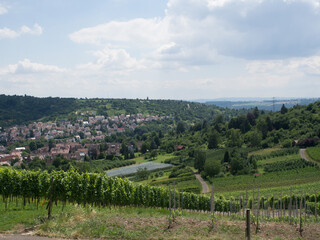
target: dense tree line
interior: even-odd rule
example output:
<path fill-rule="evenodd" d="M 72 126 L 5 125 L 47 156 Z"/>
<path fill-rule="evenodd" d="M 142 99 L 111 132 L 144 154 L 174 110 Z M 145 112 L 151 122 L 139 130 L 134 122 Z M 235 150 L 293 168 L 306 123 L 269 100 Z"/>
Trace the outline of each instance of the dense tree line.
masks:
<path fill-rule="evenodd" d="M 23 124 L 31 121 L 35 121 L 43 118 L 47 118 L 54 119 L 59 116 L 69 114 L 77 109 L 77 104 L 76 99 L 72 98 L 54 98 L 50 97 L 44 98 L 40 98 L 29 96 L 12 96 L 0 95 L 0 126 L 8 126 L 16 124 Z"/>

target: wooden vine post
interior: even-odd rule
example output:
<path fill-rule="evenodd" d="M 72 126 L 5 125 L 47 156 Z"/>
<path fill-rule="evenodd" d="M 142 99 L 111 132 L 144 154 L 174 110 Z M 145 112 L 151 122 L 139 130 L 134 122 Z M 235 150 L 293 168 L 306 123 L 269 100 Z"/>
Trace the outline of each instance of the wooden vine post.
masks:
<path fill-rule="evenodd" d="M 254 215 L 254 206 L 255 202 L 254 195 L 254 184 L 253 187 L 253 192 L 252 205 L 252 212 Z"/>
<path fill-rule="evenodd" d="M 303 232 L 302 223 L 302 192 L 301 190 L 300 204 L 300 225 L 299 230 L 301 237 L 302 235 L 302 230 Z"/>
<path fill-rule="evenodd" d="M 180 211 L 181 210 L 180 199 L 180 189 L 178 186 L 178 210 Z"/>
<path fill-rule="evenodd" d="M 181 191 L 181 214 L 182 216 L 183 206 L 183 191 Z"/>
<path fill-rule="evenodd" d="M 290 195 L 289 210 L 289 219 L 291 225 L 292 223 L 292 188 L 290 188 Z"/>
<path fill-rule="evenodd" d="M 245 215 L 245 202 L 244 193 L 242 196 L 242 204 L 243 214 L 243 218 Z"/>
<path fill-rule="evenodd" d="M 250 210 L 249 207 L 246 211 L 246 228 L 245 235 L 246 239 L 250 240 Z"/>
<path fill-rule="evenodd" d="M 53 200 L 54 188 L 53 190 L 54 184 L 53 177 L 51 177 L 50 190 L 49 197 L 49 201 L 47 206 L 48 212 L 48 219 L 52 218 L 51 217 L 52 210 Z"/>
<path fill-rule="evenodd" d="M 175 191 L 175 182 L 173 182 L 173 199 L 174 203 L 173 201 L 174 207 L 174 212 L 176 209 L 176 204 Z"/>
<path fill-rule="evenodd" d="M 281 190 L 280 201 L 280 221 L 282 221 L 282 192 Z"/>
<path fill-rule="evenodd" d="M 169 224 L 168 228 L 172 227 L 171 226 L 172 219 L 171 206 L 171 185 L 169 185 Z"/>
<path fill-rule="evenodd" d="M 211 206 L 212 220 L 211 218 L 212 223 L 211 228 L 214 229 L 214 213 L 215 209 L 214 196 L 214 184 L 212 184 L 212 185 L 211 200 L 210 198 L 211 202 Z"/>
<path fill-rule="evenodd" d="M 256 234 L 260 229 L 259 222 L 260 208 L 260 202 L 259 193 L 259 189 L 258 187 L 257 194 L 257 211 L 256 215 L 257 221 L 256 230 Z"/>
<path fill-rule="evenodd" d="M 272 210 L 273 220 L 275 217 L 274 210 L 275 206 L 274 195 L 273 193 L 273 199 L 272 206 Z"/>
<path fill-rule="evenodd" d="M 315 220 L 317 223 L 317 191 L 315 194 Z"/>

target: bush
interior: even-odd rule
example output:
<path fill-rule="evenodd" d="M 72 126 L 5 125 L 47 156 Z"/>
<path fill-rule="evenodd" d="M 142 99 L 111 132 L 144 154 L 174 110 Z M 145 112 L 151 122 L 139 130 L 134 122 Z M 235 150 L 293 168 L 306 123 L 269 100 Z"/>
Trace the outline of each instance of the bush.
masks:
<path fill-rule="evenodd" d="M 219 172 L 216 176 L 216 177 L 221 178 L 225 176 L 226 175 L 222 172 Z"/>
<path fill-rule="evenodd" d="M 286 141 L 285 139 L 282 143 L 282 147 L 287 148 L 291 148 L 292 146 L 292 141 L 288 139 Z"/>
<path fill-rule="evenodd" d="M 204 167 L 204 171 L 206 176 L 213 177 L 218 174 L 220 173 L 221 167 L 221 163 L 218 161 L 206 161 Z"/>

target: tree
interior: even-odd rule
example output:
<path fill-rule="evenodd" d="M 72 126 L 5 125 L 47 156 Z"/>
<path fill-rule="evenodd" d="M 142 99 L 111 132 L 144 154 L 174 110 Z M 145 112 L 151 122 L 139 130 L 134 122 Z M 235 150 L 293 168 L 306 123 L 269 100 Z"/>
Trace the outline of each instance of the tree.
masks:
<path fill-rule="evenodd" d="M 231 168 L 231 174 L 235 175 L 236 174 L 241 170 L 243 169 L 243 165 L 241 160 L 243 160 L 238 156 L 234 156 L 236 157 L 233 157 L 230 164 Z"/>
<path fill-rule="evenodd" d="M 206 153 L 203 151 L 198 150 L 196 151 L 195 152 L 195 159 L 194 166 L 199 172 L 203 171 L 205 162 L 206 162 Z"/>
<path fill-rule="evenodd" d="M 151 140 L 150 145 L 150 149 L 157 149 L 157 145 L 154 140 Z"/>
<path fill-rule="evenodd" d="M 208 142 L 208 147 L 209 149 L 213 149 L 218 147 L 219 139 L 220 141 L 220 136 L 216 130 L 213 130 L 211 134 L 209 135 Z"/>
<path fill-rule="evenodd" d="M 158 136 L 160 139 L 164 137 L 164 136 L 161 130 L 159 130 L 158 135 Z"/>
<path fill-rule="evenodd" d="M 124 157 L 126 159 L 130 158 L 129 157 L 129 155 L 128 146 L 124 143 L 122 143 L 121 147 L 120 152 Z"/>
<path fill-rule="evenodd" d="M 178 122 L 176 130 L 177 134 L 180 134 L 184 132 L 185 131 L 185 127 L 183 123 L 184 122 L 179 121 L 181 122 Z"/>
<path fill-rule="evenodd" d="M 106 159 L 106 154 L 104 152 L 100 152 L 99 157 L 97 158 L 102 159 Z"/>
<path fill-rule="evenodd" d="M 284 104 L 283 104 L 280 111 L 282 115 L 283 114 L 284 114 L 288 112 L 288 110 L 285 106 Z"/>
<path fill-rule="evenodd" d="M 150 173 L 147 169 L 146 167 L 142 168 L 139 168 L 136 173 L 136 178 L 139 180 L 143 180 L 148 179 L 148 178 L 150 174 Z"/>
<path fill-rule="evenodd" d="M 156 150 L 152 150 L 150 156 L 150 158 L 155 159 L 155 158 L 157 155 L 157 151 Z"/>
<path fill-rule="evenodd" d="M 51 150 L 55 145 L 55 143 L 53 139 L 50 139 L 48 143 L 49 151 L 48 149 L 49 153 Z"/>
<path fill-rule="evenodd" d="M 228 145 L 231 147 L 241 147 L 241 146 L 243 142 L 241 135 L 241 133 L 239 129 L 230 129 L 229 133 L 229 137 L 228 141 L 229 139 Z"/>
<path fill-rule="evenodd" d="M 154 142 L 158 148 L 159 145 L 160 147 L 160 140 L 158 136 L 155 136 L 154 138 Z"/>
<path fill-rule="evenodd" d="M 221 168 L 221 165 L 219 161 L 206 161 L 204 167 L 204 171 L 206 176 L 213 177 L 219 173 Z"/>
<path fill-rule="evenodd" d="M 141 146 L 141 149 L 140 150 L 142 154 L 146 153 L 148 149 L 149 151 L 150 148 L 149 143 L 148 145 L 145 141 Z"/>
<path fill-rule="evenodd" d="M 54 159 L 52 163 L 53 166 L 57 168 L 59 168 L 60 164 L 61 166 L 62 158 L 59 156 L 55 158 Z"/>
<path fill-rule="evenodd" d="M 273 129 L 273 125 L 271 120 L 269 116 L 268 115 L 266 119 L 267 129 L 268 131 L 272 131 Z"/>
<path fill-rule="evenodd" d="M 254 114 L 255 113 L 248 113 L 247 115 L 247 119 L 252 127 L 253 126 L 256 124 L 256 118 Z"/>
<path fill-rule="evenodd" d="M 39 169 L 44 170 L 46 167 L 46 162 L 43 160 L 37 157 L 36 157 L 28 164 L 28 168 L 31 169 Z"/>
<path fill-rule="evenodd" d="M 29 133 L 29 137 L 31 138 L 35 137 L 34 136 L 33 130 L 30 130 Z"/>
<path fill-rule="evenodd" d="M 85 135 L 84 132 L 80 131 L 82 132 L 79 132 L 79 135 L 81 139 L 85 139 Z"/>
<path fill-rule="evenodd" d="M 261 132 L 263 140 L 264 139 L 267 137 L 268 129 L 268 124 L 265 119 L 261 118 L 259 118 L 257 122 L 257 129 Z"/>
<path fill-rule="evenodd" d="M 37 145 L 35 141 L 31 141 L 29 144 L 29 147 L 30 151 L 34 151 L 37 150 Z"/>
<path fill-rule="evenodd" d="M 13 166 L 14 166 L 14 164 L 20 161 L 18 158 L 15 158 L 11 160 L 10 165 Z"/>
<path fill-rule="evenodd" d="M 247 140 L 250 145 L 250 146 L 255 147 L 259 147 L 261 144 L 262 138 L 262 134 L 260 132 L 256 131 L 251 131 L 246 134 Z"/>
<path fill-rule="evenodd" d="M 228 151 L 226 151 L 224 155 L 223 162 L 226 163 L 230 163 L 230 156 Z"/>
<path fill-rule="evenodd" d="M 258 107 L 256 107 L 253 109 L 253 113 L 255 117 L 256 120 L 259 116 L 259 112 Z"/>
<path fill-rule="evenodd" d="M 107 150 L 108 149 L 108 145 L 105 143 L 101 143 L 100 142 L 99 147 L 100 152 L 103 152 Z"/>
<path fill-rule="evenodd" d="M 89 155 L 91 159 L 97 159 L 98 155 L 98 152 L 97 147 L 96 149 L 93 145 L 92 147 L 89 147 L 88 151 L 88 155 Z"/>

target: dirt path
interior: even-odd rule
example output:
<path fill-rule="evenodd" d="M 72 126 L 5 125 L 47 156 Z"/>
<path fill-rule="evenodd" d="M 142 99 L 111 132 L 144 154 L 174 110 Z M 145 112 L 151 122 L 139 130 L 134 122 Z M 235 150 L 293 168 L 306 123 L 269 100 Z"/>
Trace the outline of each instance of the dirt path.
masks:
<path fill-rule="evenodd" d="M 0 240 L 59 240 L 56 238 L 40 237 L 41 236 L 26 235 L 10 234 L 0 234 Z M 61 239 L 66 240 L 66 239 L 61 238 Z"/>
<path fill-rule="evenodd" d="M 198 173 L 194 172 L 195 176 L 200 183 L 201 183 L 202 187 L 202 194 L 205 194 L 209 192 L 209 188 L 207 184 Z"/>
<path fill-rule="evenodd" d="M 319 164 L 319 163 L 313 160 L 307 155 L 306 150 L 307 149 L 300 149 L 299 153 L 300 151 L 300 157 L 306 160 L 307 161 L 313 162 L 317 164 Z"/>

